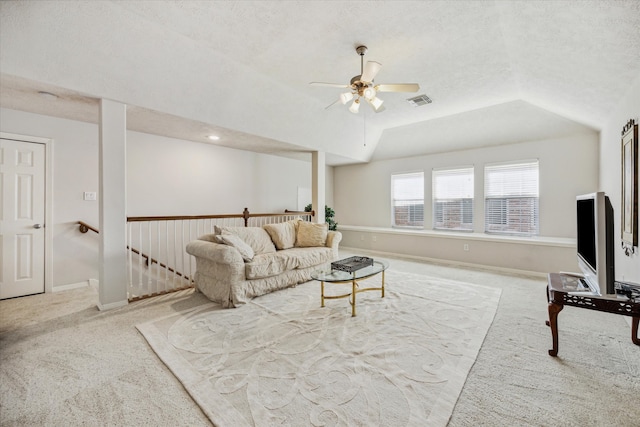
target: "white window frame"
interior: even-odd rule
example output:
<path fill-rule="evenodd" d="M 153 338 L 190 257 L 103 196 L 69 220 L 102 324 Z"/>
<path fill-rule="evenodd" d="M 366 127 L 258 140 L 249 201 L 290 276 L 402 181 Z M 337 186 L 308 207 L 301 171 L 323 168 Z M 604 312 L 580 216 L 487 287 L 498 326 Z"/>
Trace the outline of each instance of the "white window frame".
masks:
<path fill-rule="evenodd" d="M 487 164 L 484 171 L 485 189 L 484 197 L 485 207 L 485 234 L 495 234 L 525 236 L 537 236 L 539 232 L 539 163 L 538 159 Z"/>
<path fill-rule="evenodd" d="M 432 222 L 434 230 L 445 230 L 450 231 L 473 232 L 474 190 L 474 166 L 461 166 L 457 167 L 439 168 L 432 170 Z"/>
<path fill-rule="evenodd" d="M 396 173 L 391 175 L 391 219 L 392 227 L 403 228 L 424 228 L 424 170 L 417 172 Z M 408 219 L 402 223 L 396 222 L 396 208 L 407 208 Z M 415 188 L 408 187 L 401 190 L 403 194 L 396 194 L 397 186 L 401 179 L 407 181 L 414 180 Z M 413 184 L 409 183 L 410 187 Z"/>

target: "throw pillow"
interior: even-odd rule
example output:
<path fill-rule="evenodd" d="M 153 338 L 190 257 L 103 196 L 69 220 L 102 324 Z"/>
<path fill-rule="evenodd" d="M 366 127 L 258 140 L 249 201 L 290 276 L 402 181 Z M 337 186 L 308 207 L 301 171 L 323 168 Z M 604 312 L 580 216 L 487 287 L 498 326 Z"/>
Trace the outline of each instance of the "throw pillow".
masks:
<path fill-rule="evenodd" d="M 328 224 L 316 224 L 305 221 L 299 221 L 295 246 L 298 247 L 318 247 L 325 246 L 328 232 Z"/>
<path fill-rule="evenodd" d="M 271 224 L 266 224 L 262 226 L 267 232 L 278 250 L 288 249 L 294 247 L 296 240 L 296 229 L 298 220 L 292 220 L 283 223 Z"/>
<path fill-rule="evenodd" d="M 224 233 L 218 236 L 220 243 L 227 244 L 225 245 L 231 246 L 237 249 L 245 262 L 251 262 L 254 256 L 254 250 L 240 238 L 236 235 L 227 233 Z"/>
<path fill-rule="evenodd" d="M 255 254 L 261 254 L 272 253 L 276 251 L 276 249 L 268 233 L 261 227 L 221 227 L 215 226 L 214 229 L 217 234 L 228 233 L 236 235 L 252 248 Z"/>

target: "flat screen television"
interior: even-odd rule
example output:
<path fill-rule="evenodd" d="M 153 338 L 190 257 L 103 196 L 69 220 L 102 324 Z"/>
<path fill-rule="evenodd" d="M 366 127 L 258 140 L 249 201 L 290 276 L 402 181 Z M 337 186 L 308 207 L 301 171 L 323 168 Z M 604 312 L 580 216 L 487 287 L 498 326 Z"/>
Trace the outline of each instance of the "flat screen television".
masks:
<path fill-rule="evenodd" d="M 593 193 L 577 196 L 576 200 L 577 214 L 577 253 L 578 265 L 589 287 L 598 294 L 615 294 L 614 283 L 615 272 L 614 267 L 613 234 L 613 210 L 608 197 L 602 192 Z"/>

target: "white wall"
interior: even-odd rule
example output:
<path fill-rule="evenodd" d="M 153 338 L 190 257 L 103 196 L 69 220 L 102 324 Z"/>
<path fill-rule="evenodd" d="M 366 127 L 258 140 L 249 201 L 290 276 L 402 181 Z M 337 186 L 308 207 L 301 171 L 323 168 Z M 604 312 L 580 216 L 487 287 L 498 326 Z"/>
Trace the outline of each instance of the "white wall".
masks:
<path fill-rule="evenodd" d="M 183 215 L 241 213 L 245 206 L 254 213 L 279 212 L 288 209 L 296 209 L 298 187 L 311 188 L 311 163 L 302 161 L 128 131 L 127 136 L 127 216 Z M 0 108 L 0 132 L 53 138 L 53 224 L 46 225 L 53 228 L 53 287 L 74 284 L 98 277 L 98 247 L 97 236 L 90 232 L 83 236 L 78 230 L 77 221 L 81 220 L 97 227 L 99 223 L 98 201 L 83 201 L 83 192 L 98 190 L 98 126 L 90 124 Z M 332 174 L 332 168 L 327 168 L 327 204 L 332 203 L 333 199 L 329 178 Z"/>
<path fill-rule="evenodd" d="M 129 216 L 221 214 L 226 213 L 241 213 L 246 206 L 253 213 L 272 212 L 282 212 L 286 209 L 293 210 L 297 208 L 297 188 L 301 186 L 311 188 L 311 163 L 279 157 L 191 142 L 129 131 L 127 145 L 127 211 Z"/>
<path fill-rule="evenodd" d="M 423 171 L 425 175 L 425 229 L 432 229 L 431 217 L 431 174 L 433 168 L 473 165 L 475 173 L 474 231 L 483 232 L 484 213 L 483 206 L 484 167 L 485 163 L 538 159 L 540 171 L 540 236 L 575 237 L 575 195 L 596 191 L 598 184 L 598 134 L 594 132 L 556 139 L 527 142 L 501 146 L 374 162 L 362 165 L 334 167 L 334 194 L 336 217 L 342 224 L 383 227 L 391 227 L 390 188 L 390 174 L 417 171 Z"/>
<path fill-rule="evenodd" d="M 343 245 L 353 247 L 385 252 L 395 252 L 418 257 L 544 273 L 559 270 L 577 271 L 575 251 L 575 195 L 596 191 L 598 187 L 598 135 L 595 131 L 561 138 L 415 157 L 373 162 L 368 164 L 334 167 L 334 195 L 336 219 L 343 227 Z M 484 164 L 496 162 L 525 160 L 538 158 L 540 171 L 540 237 L 532 244 L 524 239 L 494 238 L 478 234 L 484 232 L 484 207 L 483 202 Z M 431 174 L 433 168 L 464 166 L 473 165 L 475 169 L 474 233 L 447 233 L 432 231 Z M 423 170 L 425 177 L 425 228 L 427 232 L 390 234 L 391 218 L 390 174 Z M 463 250 L 464 245 L 470 246 L 468 251 Z M 381 228 L 377 230 L 357 227 Z"/>
<path fill-rule="evenodd" d="M 83 201 L 83 191 L 98 191 L 98 129 L 96 125 L 19 112 L 0 108 L 0 130 L 4 132 L 49 138 L 53 139 L 53 224 L 45 224 L 53 229 L 53 286 L 77 283 L 98 277 L 97 259 L 98 249 L 96 236 L 84 235 L 78 232 L 77 221 L 81 220 L 98 226 L 98 201 Z"/>
<path fill-rule="evenodd" d="M 630 256 L 625 255 L 621 247 L 621 208 L 622 204 L 621 195 L 621 130 L 630 119 L 634 119 L 636 124 L 640 124 L 640 76 L 629 90 L 614 110 L 606 125 L 601 132 L 600 149 L 600 190 L 605 192 L 609 197 L 614 210 L 614 225 L 615 275 L 618 280 L 640 283 L 640 248 L 635 246 L 635 253 Z M 638 197 L 640 201 L 640 186 L 638 186 Z M 640 231 L 640 214 L 637 226 Z"/>

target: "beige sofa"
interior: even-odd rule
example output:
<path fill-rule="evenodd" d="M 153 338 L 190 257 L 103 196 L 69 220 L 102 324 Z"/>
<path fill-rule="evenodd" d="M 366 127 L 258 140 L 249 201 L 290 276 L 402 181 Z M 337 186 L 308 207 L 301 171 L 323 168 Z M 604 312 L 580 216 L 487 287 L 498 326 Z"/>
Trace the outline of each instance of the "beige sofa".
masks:
<path fill-rule="evenodd" d="M 338 246 L 342 236 L 340 232 L 327 230 L 327 224 L 314 224 L 300 220 L 294 220 L 283 223 L 265 225 L 261 227 L 215 227 L 215 233 L 202 236 L 187 245 L 186 251 L 196 258 L 196 271 L 194 277 L 196 289 L 213 301 L 221 303 L 223 307 L 237 307 L 260 295 L 308 281 L 312 272 L 327 265 L 338 258 Z"/>

